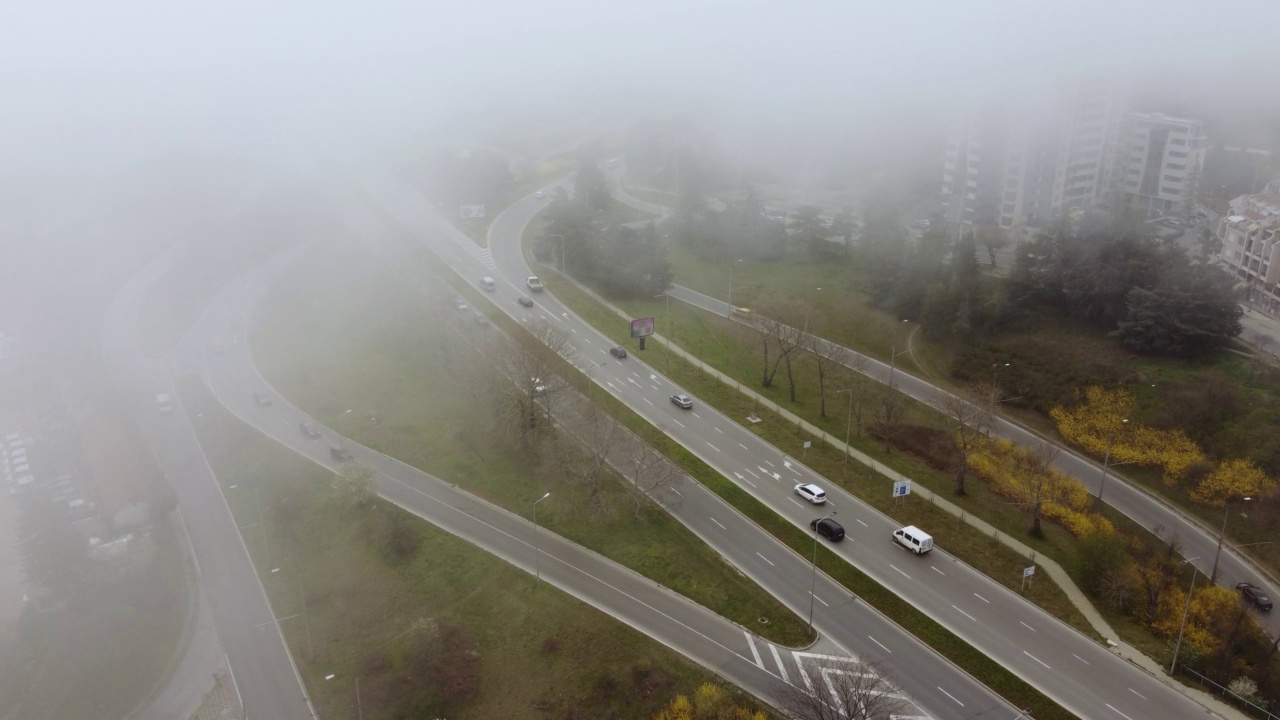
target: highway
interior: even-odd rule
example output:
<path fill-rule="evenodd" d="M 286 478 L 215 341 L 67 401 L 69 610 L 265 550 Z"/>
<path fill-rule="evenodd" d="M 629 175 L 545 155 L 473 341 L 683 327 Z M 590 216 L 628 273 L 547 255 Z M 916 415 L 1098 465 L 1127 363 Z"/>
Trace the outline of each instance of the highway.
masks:
<path fill-rule="evenodd" d="M 1108 468 L 1104 487 L 1103 471 L 1100 464 L 1051 438 L 1047 438 L 997 415 L 991 431 L 993 435 L 1029 447 L 1041 442 L 1049 442 L 1059 447 L 1060 451 L 1053 464 L 1056 469 L 1078 480 L 1095 496 L 1101 492 L 1103 501 L 1146 529 L 1160 528 L 1161 538 L 1177 537 L 1183 557 L 1187 558 L 1208 577 L 1212 572 L 1218 544 L 1217 528 L 1208 527 L 1145 489 L 1117 476 L 1114 468 Z M 1247 581 L 1266 589 L 1270 597 L 1280 597 L 1280 588 L 1266 572 L 1261 571 L 1227 542 L 1223 546 L 1217 574 L 1219 584 L 1231 588 L 1238 582 Z M 897 367 L 893 375 L 894 385 L 904 394 L 937 409 L 951 393 Z M 671 296 L 716 314 L 730 317 L 729 305 L 725 302 L 678 285 L 668 291 Z M 868 357 L 861 373 L 886 385 L 889 380 L 889 365 Z M 1274 637 L 1280 634 L 1280 614 L 1254 614 L 1255 619 Z M 659 206 L 633 199 L 621 191 L 614 194 L 618 200 L 639 209 L 654 213 Z M 855 350 L 844 348 L 849 355 L 862 357 Z"/>
<path fill-rule="evenodd" d="M 269 276 L 258 271 L 223 290 L 192 334 L 193 342 L 187 345 L 188 362 L 202 365 L 204 377 L 220 402 L 240 419 L 287 448 L 328 469 L 338 468 L 328 449 L 339 444 L 351 451 L 357 462 L 376 469 L 380 496 L 532 574 L 665 644 L 771 703 L 780 680 L 797 677 L 800 667 L 852 652 L 870 663 L 893 657 L 932 670 L 926 678 L 915 674 L 892 678 L 902 692 L 921 706 L 913 717 L 947 718 L 954 697 L 983 712 L 1013 709 L 953 665 L 933 660 L 930 650 L 870 609 L 846 598 L 835 582 L 819 573 L 816 583 L 818 601 L 848 608 L 835 622 L 819 612 L 824 622 L 841 624 L 854 642 L 844 647 L 825 639 L 801 652 L 773 644 L 722 617 L 593 552 L 542 529 L 536 535 L 530 522 L 408 465 L 363 446 L 321 425 L 321 438 L 310 438 L 300 431 L 302 421 L 317 422 L 280 396 L 254 366 L 243 329 Z M 763 531 L 753 526 L 738 548 L 729 548 L 723 536 L 717 538 L 720 549 L 740 555 L 753 554 L 776 561 L 756 580 L 775 590 L 796 610 L 808 600 L 810 566 Z M 746 522 L 716 496 L 688 479 L 670 488 L 666 502 L 678 514 L 719 517 L 725 524 Z M 229 338 L 228 351 L 217 356 L 206 353 L 212 341 Z M 263 407 L 252 392 L 265 390 L 274 401 Z M 435 301 L 447 308 L 451 294 L 435 289 Z M 454 315 L 456 324 L 468 326 L 471 315 Z M 558 414 L 569 410 L 561 403 Z"/>
<path fill-rule="evenodd" d="M 666 399 L 681 389 L 634 357 L 625 365 L 607 362 L 611 342 L 545 292 L 538 295 L 535 312 L 571 335 L 580 358 L 598 358 L 601 363 L 589 377 L 736 484 L 806 531 L 815 512 L 791 494 L 795 482 L 814 482 L 826 488 L 850 537 L 836 547 L 834 551 L 1079 716 L 1089 718 L 1187 718 L 1207 715 L 1207 711 L 1197 704 L 939 549 L 924 557 L 913 557 L 889 541 L 895 524 L 711 408 L 696 403 L 692 412 L 678 409 Z M 459 231 L 437 217 L 430 205 L 413 189 L 381 179 L 367 179 L 365 187 L 400 223 L 473 284 L 483 275 L 494 274 L 500 279 L 495 304 L 519 320 L 515 297 L 525 293 L 522 280 L 530 274 L 518 244 L 523 228 L 546 204 L 532 195 L 517 202 L 492 222 L 488 249 L 480 249 Z M 727 523 L 719 532 L 738 534 L 743 529 Z M 842 638 L 825 629 L 837 642 Z"/>
<path fill-rule="evenodd" d="M 212 616 L 219 644 L 226 654 L 246 718 L 250 720 L 303 720 L 316 716 L 239 531 L 193 431 L 185 409 L 177 405 L 171 413 L 161 415 L 155 408 L 154 394 L 171 389 L 174 359 L 151 360 L 138 350 L 138 310 L 148 287 L 167 271 L 171 253 L 166 253 L 135 275 L 115 297 L 105 316 L 103 336 L 104 354 L 116 377 L 144 398 L 141 414 L 143 424 L 185 520 L 195 558 L 199 587 Z"/>

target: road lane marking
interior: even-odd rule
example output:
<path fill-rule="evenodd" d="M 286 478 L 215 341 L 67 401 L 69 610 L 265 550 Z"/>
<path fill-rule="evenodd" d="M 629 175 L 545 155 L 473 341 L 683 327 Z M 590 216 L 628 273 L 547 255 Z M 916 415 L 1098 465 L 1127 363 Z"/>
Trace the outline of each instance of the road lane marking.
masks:
<path fill-rule="evenodd" d="M 289 420 L 284 419 L 279 420 L 288 427 L 290 424 Z"/>
<path fill-rule="evenodd" d="M 1127 720 L 1133 720 L 1129 716 L 1115 708 L 1107 702 L 1106 707 L 1107 707 L 1121 716 Z"/>
<path fill-rule="evenodd" d="M 766 562 L 771 566 L 774 566 L 774 563 L 758 552 L 756 552 L 757 556 L 759 557 Z"/>
<path fill-rule="evenodd" d="M 804 506 L 802 505 L 793 498 L 787 498 L 790 500 L 799 507 L 803 508 Z"/>
<path fill-rule="evenodd" d="M 716 520 L 715 518 L 710 518 L 713 522 L 723 530 L 727 530 L 727 528 Z"/>
<path fill-rule="evenodd" d="M 720 450 L 710 443 L 708 441 L 706 444 L 712 448 L 712 449 L 718 451 L 716 452 L 720 452 Z"/>
<path fill-rule="evenodd" d="M 1128 688 L 1128 690 L 1144 700 L 1147 700 L 1147 698 L 1135 690 L 1131 688 Z"/>
<path fill-rule="evenodd" d="M 964 615 L 972 621 L 977 622 L 975 618 L 964 611 L 960 609 L 956 606 L 952 604 L 952 608 Z"/>
<path fill-rule="evenodd" d="M 786 669 L 780 657 L 775 645 L 771 643 L 769 647 L 774 659 L 774 660 L 778 667 L 783 681 L 785 682 L 789 682 L 789 680 Z"/>
<path fill-rule="evenodd" d="M 863 521 L 855 518 L 856 522 L 857 522 L 865 527 L 869 527 L 869 525 Z"/>
<path fill-rule="evenodd" d="M 687 427 L 683 425 L 680 421 L 673 418 L 673 421 L 678 425 L 683 428 Z"/>
<path fill-rule="evenodd" d="M 1026 622 L 1019 621 L 1023 626 L 1027 628 L 1033 632 L 1037 632 L 1033 627 L 1025 623 Z"/>
<path fill-rule="evenodd" d="M 763 664 L 761 658 L 750 633 L 744 630 L 744 634 L 746 638 L 756 664 L 763 669 Z"/>
<path fill-rule="evenodd" d="M 985 603 L 990 604 L 990 601 L 987 600 L 980 595 L 976 594 L 978 593 L 973 593 L 974 596 L 981 600 Z"/>
<path fill-rule="evenodd" d="M 1090 665 L 1090 663 L 1079 656 L 1073 653 L 1072 652 L 1073 657 L 1087 665 Z"/>
<path fill-rule="evenodd" d="M 1047 669 L 1051 669 L 1050 666 L 1024 650 L 1024 654 L 1028 657 L 1034 660 L 1045 668 Z"/>
<path fill-rule="evenodd" d="M 945 573 L 940 570 L 935 566 L 931 566 L 932 569 L 936 572 L 945 577 Z"/>
<path fill-rule="evenodd" d="M 671 487 L 671 491 L 681 497 L 684 497 L 683 494 Z"/>
<path fill-rule="evenodd" d="M 949 693 L 939 686 L 937 686 L 937 689 L 946 695 L 955 702 L 962 707 L 965 705 Z"/>
<path fill-rule="evenodd" d="M 888 653 L 892 654 L 892 651 L 873 637 L 869 635 L 867 637 L 876 644 Z"/>
<path fill-rule="evenodd" d="M 815 600 L 822 603 L 825 607 L 829 607 L 829 604 L 822 600 L 820 597 L 815 594 L 811 593 L 811 594 Z"/>
<path fill-rule="evenodd" d="M 722 434 L 723 434 L 723 429 L 722 431 L 719 427 L 715 427 L 714 429 Z"/>
<path fill-rule="evenodd" d="M 593 344 L 592 340 L 589 338 L 584 337 L 584 339 L 587 343 L 591 343 Z"/>
<path fill-rule="evenodd" d="M 645 402 L 646 402 L 652 406 L 654 406 L 654 402 L 653 404 L 652 401 L 648 400 L 648 398 L 643 398 Z"/>
<path fill-rule="evenodd" d="M 748 448 L 744 445 L 742 443 L 738 443 L 740 447 L 744 449 L 744 450 L 748 450 Z"/>
<path fill-rule="evenodd" d="M 691 414 L 693 414 L 693 416 L 699 419 L 701 419 L 701 418 L 696 412 L 692 412 L 691 410 Z"/>
<path fill-rule="evenodd" d="M 894 565 L 890 564 L 891 567 L 905 577 L 909 579 L 910 579 L 910 576 L 906 573 L 899 569 Z"/>
<path fill-rule="evenodd" d="M 749 468 L 744 468 L 744 470 L 758 479 L 760 479 L 759 475 L 758 475 Z"/>
<path fill-rule="evenodd" d="M 651 383 L 651 387 L 655 390 L 660 390 L 662 389 L 658 386 Z"/>
<path fill-rule="evenodd" d="M 773 463 L 767 460 L 764 461 L 764 462 L 772 467 L 777 467 Z"/>

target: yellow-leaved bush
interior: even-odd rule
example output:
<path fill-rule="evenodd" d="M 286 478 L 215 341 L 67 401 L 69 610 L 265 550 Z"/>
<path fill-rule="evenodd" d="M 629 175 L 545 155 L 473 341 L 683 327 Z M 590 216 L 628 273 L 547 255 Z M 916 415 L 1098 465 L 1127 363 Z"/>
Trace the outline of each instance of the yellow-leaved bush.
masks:
<path fill-rule="evenodd" d="M 1077 480 L 1049 468 L 1037 493 L 1019 475 L 1019 460 L 1029 452 L 1011 442 L 997 439 L 985 441 L 970 454 L 968 461 L 970 469 L 987 481 L 995 492 L 1030 510 L 1039 497 L 1041 516 L 1062 526 L 1078 538 L 1096 532 L 1113 533 L 1115 528 L 1102 516 L 1088 512 L 1092 503 L 1090 494 Z"/>
<path fill-rule="evenodd" d="M 1058 406 L 1049 412 L 1061 435 L 1071 443 L 1095 455 L 1104 456 L 1110 444 L 1110 461 L 1115 464 L 1128 463 L 1159 467 L 1163 470 L 1163 479 L 1168 485 L 1176 484 L 1192 466 L 1205 460 L 1203 452 L 1191 439 L 1179 430 L 1159 430 L 1143 426 L 1132 420 L 1134 400 L 1132 394 L 1125 390 L 1093 386 L 1085 389 L 1085 401 L 1070 410 Z"/>

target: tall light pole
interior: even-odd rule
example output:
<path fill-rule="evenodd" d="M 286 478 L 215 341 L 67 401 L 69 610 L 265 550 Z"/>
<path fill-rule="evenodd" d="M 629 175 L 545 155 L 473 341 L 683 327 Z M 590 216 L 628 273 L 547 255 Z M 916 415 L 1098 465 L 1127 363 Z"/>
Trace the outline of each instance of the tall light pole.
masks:
<path fill-rule="evenodd" d="M 533 503 L 534 544 L 535 546 L 535 570 L 536 582 L 540 582 L 540 551 L 538 541 L 537 504 L 548 498 L 551 493 L 547 491 L 543 496 Z"/>
<path fill-rule="evenodd" d="M 910 322 L 906 319 L 902 319 L 901 323 L 894 325 L 893 341 L 891 348 L 891 359 L 889 379 L 889 388 L 893 387 L 897 351 L 896 350 L 896 344 L 899 328 L 904 324 Z"/>
<path fill-rule="evenodd" d="M 1193 574 L 1187 596 L 1187 601 L 1185 605 L 1181 623 L 1169 672 L 1171 676 L 1175 671 L 1177 660 L 1190 606 L 1198 568 L 1192 564 L 1193 570 Z M 1193 559 L 1184 560 L 1182 564 L 1189 564 L 1198 557 Z"/>
<path fill-rule="evenodd" d="M 811 633 L 812 628 L 814 609 L 814 602 L 816 586 L 816 555 L 818 543 L 818 522 L 829 517 L 836 515 L 836 511 L 833 510 L 813 523 L 813 535 L 814 543 L 813 547 L 812 564 L 811 581 L 810 604 L 808 620 L 808 627 Z"/>
<path fill-rule="evenodd" d="M 1104 459 L 1104 463 L 1102 469 L 1102 476 L 1099 491 L 1096 500 L 1098 507 L 1102 505 L 1104 491 L 1107 479 L 1107 472 L 1112 445 L 1116 429 L 1114 428 L 1109 432 Z M 1128 419 L 1121 419 L 1121 426 L 1128 423 Z"/>
<path fill-rule="evenodd" d="M 993 365 L 993 372 L 992 395 L 991 401 L 993 412 L 997 403 L 998 383 L 998 373 L 1001 367 L 1010 367 L 1011 363 L 1003 363 L 1003 365 L 998 363 Z"/>
<path fill-rule="evenodd" d="M 1211 583 L 1216 581 L 1216 576 L 1225 534 L 1225 530 L 1230 510 L 1230 500 L 1228 499 L 1224 504 L 1224 516 L 1222 526 L 1221 526 L 1215 555 L 1215 559 L 1209 579 Z M 1251 497 L 1243 497 L 1240 502 L 1247 502 L 1251 501 Z"/>
<path fill-rule="evenodd" d="M 805 319 L 805 323 L 803 332 L 804 336 L 808 334 L 808 328 L 810 312 L 810 308 L 806 306 Z M 817 295 L 823 289 L 817 286 L 815 294 L 815 300 Z"/>
<path fill-rule="evenodd" d="M 846 429 L 846 451 L 843 474 L 843 479 L 847 479 L 847 473 L 850 460 L 851 415 L 853 395 L 853 387 L 838 391 L 834 394 L 849 393 Z"/>

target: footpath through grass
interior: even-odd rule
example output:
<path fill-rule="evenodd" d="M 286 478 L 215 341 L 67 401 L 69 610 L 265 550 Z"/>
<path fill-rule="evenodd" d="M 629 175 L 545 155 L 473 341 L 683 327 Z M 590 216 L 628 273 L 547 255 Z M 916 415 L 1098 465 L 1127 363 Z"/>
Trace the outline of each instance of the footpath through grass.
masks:
<path fill-rule="evenodd" d="M 538 508 L 538 523 L 656 581 L 775 642 L 793 647 L 805 645 L 811 637 L 803 620 L 730 565 L 666 512 L 651 506 L 637 519 L 624 508 L 599 519 L 581 510 L 588 488 L 561 482 L 544 486 L 538 479 L 536 450 L 522 450 L 501 437 L 493 412 L 468 385 L 468 366 L 479 360 L 460 332 L 479 339 L 497 331 L 492 326 L 475 324 L 471 311 L 462 314 L 452 307 L 453 292 L 434 274 L 423 286 L 435 289 L 415 296 L 403 278 L 369 266 L 353 256 L 316 254 L 303 260 L 274 288 L 262 306 L 251 344 L 259 368 L 285 397 L 344 435 L 426 471 L 527 518 L 533 502 L 549 489 L 555 494 Z M 422 250 L 398 263 L 402 270 L 413 268 L 428 274 Z M 770 617 L 769 625 L 757 624 L 760 617 Z"/>
<path fill-rule="evenodd" d="M 258 570 L 320 718 L 356 717 L 355 681 L 360 680 L 361 711 L 367 720 L 400 717 L 613 717 L 622 720 L 645 720 L 676 693 L 687 693 L 715 677 L 654 641 L 481 550 L 380 499 L 358 508 L 340 503 L 329 490 L 332 474 L 258 434 L 225 411 L 199 382 L 188 380 L 179 386 L 186 403 L 200 397 L 206 416 L 196 427 Z M 442 667 L 420 650 L 438 650 L 458 660 L 456 667 Z M 443 648 L 429 642 L 431 633 L 449 628 Z M 235 452 L 220 455 L 221 432 Z"/>

